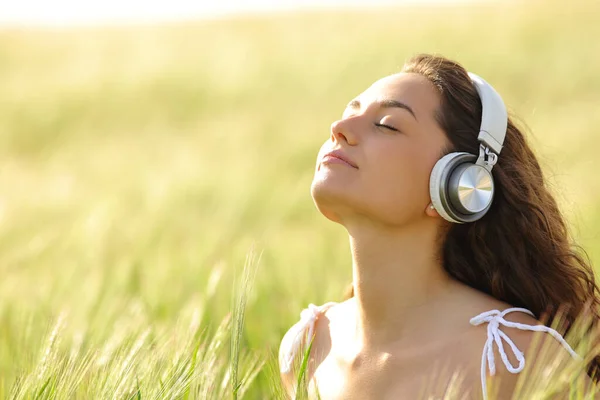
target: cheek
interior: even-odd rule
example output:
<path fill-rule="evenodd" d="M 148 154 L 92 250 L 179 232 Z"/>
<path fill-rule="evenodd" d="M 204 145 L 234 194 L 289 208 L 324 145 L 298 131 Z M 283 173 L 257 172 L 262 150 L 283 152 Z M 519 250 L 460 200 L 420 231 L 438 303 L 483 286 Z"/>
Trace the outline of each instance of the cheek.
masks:
<path fill-rule="evenodd" d="M 376 193 L 380 204 L 396 205 L 401 204 L 409 209 L 421 209 L 429 200 L 429 178 L 431 169 L 434 163 L 430 157 L 417 149 L 407 147 L 397 148 L 389 147 L 380 151 L 380 156 L 377 160 L 371 181 L 375 185 L 369 184 L 369 192 Z"/>

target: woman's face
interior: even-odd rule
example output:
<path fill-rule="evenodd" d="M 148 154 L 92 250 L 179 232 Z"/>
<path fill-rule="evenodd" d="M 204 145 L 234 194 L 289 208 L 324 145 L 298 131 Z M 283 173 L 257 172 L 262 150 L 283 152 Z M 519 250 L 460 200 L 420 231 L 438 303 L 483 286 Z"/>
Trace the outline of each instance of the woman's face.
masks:
<path fill-rule="evenodd" d="M 386 225 L 401 226 L 426 217 L 426 210 L 430 202 L 429 189 L 429 179 L 430 173 L 445 147 L 449 145 L 447 137 L 434 119 L 434 113 L 439 105 L 439 95 L 433 85 L 423 76 L 411 73 L 398 73 L 379 80 L 349 103 L 340 120 L 334 122 L 331 127 L 330 137 L 323 145 L 318 154 L 315 174 L 311 187 L 311 194 L 318 208 L 327 218 L 345 225 L 357 219 L 366 219 Z M 323 161 L 323 156 L 333 150 L 338 150 L 357 167 L 344 164 Z"/>

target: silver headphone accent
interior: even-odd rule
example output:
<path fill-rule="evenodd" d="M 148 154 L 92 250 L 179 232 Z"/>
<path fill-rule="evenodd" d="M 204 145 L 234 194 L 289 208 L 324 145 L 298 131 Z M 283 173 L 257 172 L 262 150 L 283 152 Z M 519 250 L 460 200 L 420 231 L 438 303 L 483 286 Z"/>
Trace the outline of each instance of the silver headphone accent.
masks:
<path fill-rule="evenodd" d="M 508 120 L 506 108 L 502 99 L 495 89 L 479 76 L 470 72 L 469 75 L 479 95 L 482 106 L 482 116 L 478 140 L 480 144 L 479 156 L 465 152 L 455 152 L 447 154 L 436 163 L 430 175 L 430 196 L 434 207 L 443 218 L 454 223 L 462 223 L 473 222 L 483 217 L 491 207 L 494 194 L 494 183 L 491 171 L 496 163 L 504 142 Z"/>

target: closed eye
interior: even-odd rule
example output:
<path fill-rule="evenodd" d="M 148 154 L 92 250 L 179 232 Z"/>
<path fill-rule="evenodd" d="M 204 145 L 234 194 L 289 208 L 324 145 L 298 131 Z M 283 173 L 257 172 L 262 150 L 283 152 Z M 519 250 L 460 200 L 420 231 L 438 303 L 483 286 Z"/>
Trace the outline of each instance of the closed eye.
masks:
<path fill-rule="evenodd" d="M 391 126 L 384 124 L 379 123 L 375 123 L 375 126 L 380 127 L 381 127 L 394 131 L 399 132 L 399 130 Z"/>

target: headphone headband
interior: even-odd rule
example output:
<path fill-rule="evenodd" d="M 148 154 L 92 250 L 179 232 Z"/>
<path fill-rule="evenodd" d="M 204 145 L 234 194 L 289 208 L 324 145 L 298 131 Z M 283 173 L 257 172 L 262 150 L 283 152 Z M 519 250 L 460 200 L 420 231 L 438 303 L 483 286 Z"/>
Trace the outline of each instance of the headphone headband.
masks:
<path fill-rule="evenodd" d="M 468 74 L 478 93 L 482 107 L 481 123 L 478 136 L 479 146 L 479 156 L 465 152 L 454 152 L 446 155 L 437 161 L 430 175 L 430 195 L 433 206 L 445 220 L 455 223 L 467 223 L 476 221 L 483 217 L 491 207 L 494 194 L 494 182 L 492 174 L 492 168 L 496 163 L 504 142 L 508 121 L 507 111 L 503 101 L 499 94 L 483 79 L 477 75 L 469 72 Z"/>
<path fill-rule="evenodd" d="M 477 139 L 492 151 L 498 155 L 501 151 L 506 134 L 508 118 L 505 105 L 501 97 L 492 86 L 479 76 L 470 72 L 468 74 L 472 81 L 479 95 L 482 105 L 482 115 L 480 131 Z"/>

